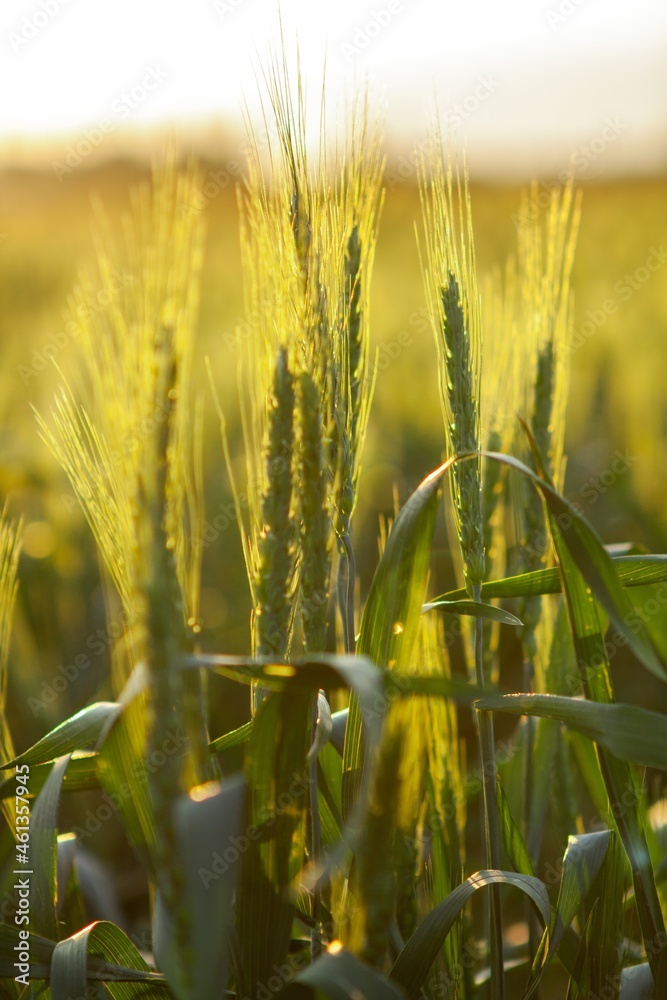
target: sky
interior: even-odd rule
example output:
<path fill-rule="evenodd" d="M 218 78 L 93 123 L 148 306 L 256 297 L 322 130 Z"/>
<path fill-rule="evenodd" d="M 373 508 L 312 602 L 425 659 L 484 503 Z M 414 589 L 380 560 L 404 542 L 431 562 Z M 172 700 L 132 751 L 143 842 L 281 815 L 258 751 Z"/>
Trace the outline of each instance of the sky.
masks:
<path fill-rule="evenodd" d="M 244 101 L 254 117 L 258 108 L 258 77 L 278 39 L 279 8 L 289 55 L 298 36 L 303 75 L 313 108 L 317 108 L 325 59 L 328 106 L 341 105 L 356 83 L 367 80 L 373 100 L 382 109 L 387 135 L 399 150 L 422 142 L 436 102 L 447 125 L 468 147 L 471 164 L 525 172 L 556 169 L 576 157 L 580 173 L 595 177 L 607 171 L 649 171 L 667 167 L 667 4 L 662 0 L 458 0 L 336 0 L 335 4 L 309 0 L 219 0 L 170 3 L 157 0 L 2 0 L 0 11 L 0 147 L 7 157 L 38 139 L 56 145 L 79 140 L 92 130 L 101 131 L 110 150 L 122 135 L 140 136 L 159 126 L 181 133 L 214 128 L 214 122 L 238 122 Z"/>

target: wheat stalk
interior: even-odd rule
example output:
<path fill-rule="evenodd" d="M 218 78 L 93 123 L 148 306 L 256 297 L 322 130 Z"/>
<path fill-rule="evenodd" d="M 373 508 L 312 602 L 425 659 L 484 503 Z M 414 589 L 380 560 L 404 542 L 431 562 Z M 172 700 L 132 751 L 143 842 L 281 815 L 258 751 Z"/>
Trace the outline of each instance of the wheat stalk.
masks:
<path fill-rule="evenodd" d="M 8 723 L 6 710 L 7 688 L 7 666 L 13 619 L 18 586 L 18 566 L 21 547 L 22 522 L 9 521 L 7 514 L 7 507 L 5 504 L 0 515 L 0 752 L 4 763 L 15 757 L 11 733 Z M 16 829 L 16 802 L 13 796 L 3 799 L 2 810 L 11 829 Z"/>
<path fill-rule="evenodd" d="M 482 336 L 480 299 L 477 286 L 474 243 L 467 174 L 454 176 L 451 160 L 445 161 L 443 150 L 433 140 L 428 161 L 431 171 L 430 186 L 426 176 L 426 162 L 422 161 L 420 188 L 425 231 L 426 257 L 424 270 L 428 304 L 440 361 L 440 389 L 449 452 L 453 454 L 475 454 L 481 450 L 480 409 L 481 354 Z M 455 517 L 463 561 L 466 585 L 471 595 L 484 580 L 484 521 L 482 511 L 481 465 L 479 458 L 453 464 L 451 478 Z"/>
<path fill-rule="evenodd" d="M 482 506 L 480 400 L 482 334 L 480 297 L 478 291 L 471 207 L 467 171 L 454 173 L 450 156 L 446 162 L 442 146 L 433 135 L 429 152 L 430 185 L 428 181 L 426 159 L 422 157 L 420 183 L 426 247 L 425 285 L 439 357 L 441 396 L 449 453 L 472 457 L 452 465 L 450 482 L 466 586 L 473 600 L 479 601 L 485 572 L 484 532 L 485 524 Z M 497 869 L 501 862 L 501 835 L 495 783 L 496 770 L 493 719 L 491 713 L 478 711 L 476 715 L 484 783 L 484 831 L 488 866 Z M 500 999 L 504 994 L 501 911 L 498 887 L 493 886 L 490 895 L 491 965 L 496 994 Z M 479 617 L 475 619 L 473 646 L 475 681 L 481 688 L 485 686 L 483 621 Z"/>

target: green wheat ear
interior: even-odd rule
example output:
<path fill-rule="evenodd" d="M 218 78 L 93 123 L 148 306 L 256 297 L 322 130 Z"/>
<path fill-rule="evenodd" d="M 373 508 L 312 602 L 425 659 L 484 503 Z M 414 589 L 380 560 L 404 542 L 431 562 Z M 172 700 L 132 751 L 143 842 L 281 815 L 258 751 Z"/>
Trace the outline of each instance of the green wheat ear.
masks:
<path fill-rule="evenodd" d="M 449 272 L 447 285 L 442 288 L 442 327 L 445 349 L 445 357 L 447 400 L 450 417 L 448 430 L 452 453 L 469 454 L 480 450 L 477 392 L 471 354 L 471 343 L 458 284 L 454 274 Z M 458 463 L 453 467 L 454 496 L 457 524 L 469 592 L 481 585 L 484 577 L 484 521 L 482 515 L 482 495 L 480 465 L 477 460 Z"/>
<path fill-rule="evenodd" d="M 283 657 L 287 653 L 291 628 L 295 563 L 294 519 L 292 512 L 292 467 L 294 443 L 294 410 L 295 396 L 292 376 L 288 366 L 287 351 L 283 347 L 277 355 L 268 422 L 268 436 L 265 453 L 266 487 L 261 500 L 261 518 L 263 526 L 257 544 L 257 567 L 255 575 L 255 652 L 263 656 Z"/>
<path fill-rule="evenodd" d="M 547 473 L 560 488 L 563 480 L 565 420 L 570 358 L 569 343 L 572 325 L 572 294 L 570 285 L 580 210 L 580 199 L 574 197 L 572 179 L 563 190 L 554 192 L 544 221 L 522 222 L 518 232 L 519 252 L 518 269 L 521 292 L 521 318 L 528 356 L 525 361 L 526 383 L 524 391 L 525 411 L 529 418 L 530 428 L 544 461 Z M 520 505 L 522 520 L 521 569 L 530 570 L 542 568 L 548 561 L 547 533 L 541 501 L 532 489 Z M 538 651 L 536 633 L 541 613 L 541 599 L 534 598 L 526 601 L 520 613 L 524 626 L 522 635 L 525 655 L 530 662 Z M 528 219 L 529 212 L 522 212 L 519 218 Z"/>
<path fill-rule="evenodd" d="M 510 256 L 503 272 L 496 270 L 485 278 L 482 290 L 482 309 L 484 336 L 484 354 L 482 370 L 481 411 L 482 442 L 485 451 L 509 453 L 512 449 L 517 401 L 523 399 L 525 378 L 520 351 L 521 343 L 520 323 L 518 313 L 519 294 L 515 260 Z M 482 474 L 485 563 L 486 579 L 505 573 L 506 543 L 504 525 L 504 502 L 506 470 L 500 463 L 485 458 L 482 463 Z M 486 635 L 490 636 L 493 629 L 487 629 Z"/>
<path fill-rule="evenodd" d="M 155 477 L 159 450 L 155 444 L 167 419 L 167 402 L 160 383 L 166 366 L 165 349 L 174 365 L 173 394 L 188 401 L 194 397 L 191 378 L 204 237 L 203 219 L 191 208 L 196 202 L 198 178 L 194 169 L 181 174 L 170 160 L 154 176 L 152 188 L 138 191 L 125 224 L 125 243 L 116 253 L 103 215 L 98 214 L 97 266 L 83 274 L 72 304 L 78 344 L 76 395 L 65 376 L 49 422 L 38 415 L 41 435 L 67 475 L 93 532 L 106 573 L 104 581 L 116 590 L 128 623 L 139 622 L 143 600 L 141 589 L 145 559 L 146 513 L 140 486 Z M 197 634 L 202 532 L 201 429 L 200 407 L 179 406 L 173 422 L 166 482 L 166 531 L 172 540 L 183 627 Z M 124 661 L 114 659 L 114 690 L 120 691 L 137 659 L 137 646 Z M 106 302 L 93 312 L 76 309 L 81 301 Z M 168 347 L 159 331 L 171 330 Z"/>
<path fill-rule="evenodd" d="M 149 779 L 155 835 L 155 855 L 160 891 L 174 922 L 174 936 L 185 942 L 189 916 L 183 903 L 182 870 L 177 860 L 173 806 L 182 791 L 213 776 L 198 671 L 179 671 L 177 659 L 192 648 L 200 627 L 197 620 L 201 553 L 201 429 L 193 421 L 191 374 L 204 236 L 202 219 L 191 207 L 197 202 L 197 173 L 180 173 L 170 160 L 155 176 L 152 189 L 137 195 L 125 227 L 126 245 L 116 264 L 107 248 L 111 242 L 102 221 L 96 273 L 83 279 L 83 297 L 90 301 L 90 291 L 107 291 L 111 273 L 122 275 L 116 291 L 98 311 L 78 314 L 82 405 L 67 384 L 57 399 L 51 427 L 40 418 L 42 435 L 64 468 L 81 503 L 96 540 L 109 581 L 116 586 L 130 629 L 126 661 L 114 656 L 113 688 L 119 691 L 133 667 L 144 662 L 149 678 L 149 713 L 138 722 L 137 742 L 145 738 L 148 750 L 162 747 L 166 733 L 185 729 L 190 747 L 186 762 L 171 754 Z"/>
<path fill-rule="evenodd" d="M 327 512 L 324 522 L 318 513 L 315 531 L 321 545 L 322 565 L 329 571 L 334 538 L 338 534 L 342 580 L 339 592 L 347 649 L 354 647 L 354 566 L 350 530 L 373 384 L 368 368 L 369 344 L 369 288 L 381 194 L 382 161 L 379 130 L 369 125 L 367 101 L 355 103 L 339 163 L 329 163 L 323 150 L 313 162 L 307 155 L 304 94 L 299 78 L 294 87 L 284 63 L 276 60 L 264 75 L 268 93 L 264 98 L 264 119 L 275 121 L 275 131 L 270 128 L 268 158 L 262 155 L 262 145 L 251 132 L 247 180 L 240 193 L 242 259 L 246 308 L 251 334 L 240 338 L 239 378 L 246 467 L 248 511 L 241 510 L 239 491 L 234 487 L 250 586 L 256 608 L 259 541 L 263 529 L 262 498 L 267 488 L 263 456 L 270 414 L 265 401 L 270 398 L 275 355 L 282 348 L 295 379 L 307 372 L 317 397 L 321 443 L 309 440 L 310 427 L 295 437 L 294 467 L 314 462 L 318 447 L 325 494 L 318 503 Z M 315 556 L 298 560 L 294 578 L 294 593 L 300 591 L 306 615 L 319 622 L 325 611 L 312 607 L 313 600 L 326 603 L 330 582 L 314 572 Z M 320 648 L 327 630 L 309 623 L 309 649 Z M 302 588 L 300 578 L 303 566 L 312 564 L 313 572 Z M 299 407 L 312 404 L 301 386 Z"/>
<path fill-rule="evenodd" d="M 448 448 L 451 454 L 469 454 L 481 450 L 480 411 L 481 311 L 477 283 L 469 188 L 466 174 L 462 182 L 457 172 L 455 186 L 451 163 L 446 163 L 441 149 L 433 146 L 430 155 L 431 180 L 429 185 L 426 175 L 426 162 L 422 163 L 421 194 L 425 231 L 426 253 L 425 279 L 427 295 L 440 363 L 440 386 Z M 462 554 L 466 586 L 471 596 L 484 580 L 484 522 L 482 507 L 481 464 L 478 457 L 454 464 L 451 479 L 456 523 Z"/>
<path fill-rule="evenodd" d="M 298 467 L 300 531 L 300 569 L 304 647 L 306 653 L 323 652 L 326 646 L 330 569 L 331 537 L 331 523 L 327 500 L 327 484 L 324 463 L 323 435 L 319 392 L 311 375 L 305 372 L 300 375 L 298 400 L 299 428 Z"/>

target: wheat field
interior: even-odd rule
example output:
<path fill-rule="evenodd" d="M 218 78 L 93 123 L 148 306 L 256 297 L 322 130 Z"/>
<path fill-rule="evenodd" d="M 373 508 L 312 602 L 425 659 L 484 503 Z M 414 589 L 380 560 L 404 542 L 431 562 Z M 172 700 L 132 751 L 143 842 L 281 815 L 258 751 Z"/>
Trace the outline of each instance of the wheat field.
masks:
<path fill-rule="evenodd" d="M 667 986 L 664 808 L 667 661 L 664 346 L 667 324 L 667 180 L 658 177 L 581 186 L 571 180 L 506 188 L 477 181 L 434 140 L 412 177 L 398 183 L 362 100 L 340 145 L 320 162 L 305 145 L 301 104 L 278 69 L 269 74 L 266 113 L 277 121 L 269 160 L 250 133 L 243 172 L 228 158 L 195 164 L 162 154 L 153 170 L 129 160 L 76 171 L 58 184 L 45 171 L 5 171 L 0 190 L 0 302 L 3 330 L 0 591 L 0 717 L 4 764 L 0 936 L 0 992 L 9 997 L 346 997 L 353 998 L 660 997 Z M 29 920 L 13 871 L 32 863 Z"/>

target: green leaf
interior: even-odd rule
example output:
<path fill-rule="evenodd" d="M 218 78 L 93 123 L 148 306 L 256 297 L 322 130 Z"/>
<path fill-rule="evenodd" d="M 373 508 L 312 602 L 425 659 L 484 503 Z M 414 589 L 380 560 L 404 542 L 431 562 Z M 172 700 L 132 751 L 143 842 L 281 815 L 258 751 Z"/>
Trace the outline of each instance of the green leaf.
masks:
<path fill-rule="evenodd" d="M 560 593 L 562 589 L 561 576 L 557 566 L 545 569 L 537 570 L 498 580 L 483 582 L 480 595 L 487 600 L 505 598 L 528 597 Z M 667 555 L 610 556 L 611 563 L 620 583 L 625 587 L 635 587 L 658 584 L 667 580 Z M 465 600 L 467 596 L 466 589 L 458 589 L 439 596 L 432 602 Z"/>
<path fill-rule="evenodd" d="M 72 833 L 58 835 L 57 848 L 57 883 L 56 914 L 59 930 L 59 936 L 65 937 L 75 933 L 87 922 L 79 875 L 80 871 L 79 865 L 81 854 L 76 835 Z"/>
<path fill-rule="evenodd" d="M 531 860 L 520 830 L 512 815 L 506 793 L 499 775 L 496 775 L 496 796 L 498 807 L 500 825 L 504 850 L 512 866 L 517 873 L 533 876 L 534 872 Z"/>
<path fill-rule="evenodd" d="M 95 744 L 105 727 L 121 711 L 121 706 L 114 702 L 97 702 L 85 708 L 58 726 L 30 748 L 5 764 L 0 765 L 0 770 L 22 764 L 35 765 L 50 761 L 58 757 L 76 750 L 83 750 Z"/>
<path fill-rule="evenodd" d="M 453 462 L 449 461 L 429 475 L 409 498 L 395 520 L 373 578 L 362 618 L 357 647 L 359 653 L 368 656 L 380 666 L 404 668 L 410 665 L 418 633 L 419 621 L 428 574 L 433 533 L 443 474 Z"/>
<path fill-rule="evenodd" d="M 575 729 L 619 758 L 647 766 L 667 770 L 667 715 L 624 703 L 611 703 L 607 704 L 576 698 L 544 694 L 483 695 L 475 704 L 478 708 L 506 712 L 511 714 L 537 716 L 556 720 Z"/>
<path fill-rule="evenodd" d="M 377 745 L 383 717 L 388 706 L 400 692 L 400 685 L 407 677 L 394 677 L 379 669 L 368 656 L 319 654 L 276 664 L 275 660 L 214 654 L 182 657 L 181 668 L 203 668 L 216 671 L 229 678 L 245 684 L 257 681 L 264 687 L 275 692 L 299 689 L 315 693 L 319 690 L 333 690 L 345 687 L 352 691 L 355 717 L 363 719 L 369 751 Z M 353 823 L 350 814 L 344 813 L 348 826 L 358 830 L 364 806 L 361 800 Z M 349 846 L 341 845 L 340 859 L 347 854 Z M 338 856 L 331 856 L 330 864 L 335 865 Z M 346 741 L 350 726 L 345 723 Z M 421 596 L 417 613 L 421 613 Z M 457 685 L 454 681 L 451 690 Z"/>
<path fill-rule="evenodd" d="M 77 981 L 80 986 L 82 971 L 87 975 L 87 981 L 77 992 L 65 993 L 66 997 L 89 997 L 90 983 L 104 982 L 110 995 L 121 1000 L 167 1000 L 171 997 L 163 977 L 151 972 L 135 947 L 115 925 L 104 922 L 97 922 L 58 944 L 31 932 L 28 937 L 30 981 L 49 980 L 52 972 L 52 960 L 57 947 L 59 951 L 56 972 L 62 989 L 64 979 L 77 970 Z M 16 974 L 17 946 L 25 943 L 25 939 L 20 936 L 23 929 L 12 925 L 0 924 L 0 979 L 13 978 Z M 85 951 L 87 955 L 87 969 L 81 959 Z M 125 987 L 125 983 L 132 983 L 131 992 Z"/>
<path fill-rule="evenodd" d="M 101 787 L 98 775 L 98 753 L 82 752 L 75 751 L 70 758 L 70 762 L 61 787 L 63 792 L 71 792 L 97 790 Z M 29 796 L 33 797 L 38 796 L 53 768 L 53 761 L 47 763 L 31 766 L 29 786 Z M 16 782 L 13 774 L 0 783 L 0 799 L 16 795 Z"/>
<path fill-rule="evenodd" d="M 288 662 L 266 658 L 218 654 L 206 654 L 188 655 L 181 658 L 179 664 L 182 669 L 205 669 L 212 670 L 229 679 L 247 685 L 257 681 L 269 690 L 279 692 L 296 687 L 313 692 L 323 689 L 339 689 L 343 687 L 354 690 L 371 716 L 379 716 L 372 707 L 378 696 L 382 694 L 383 674 L 367 656 L 344 654 L 330 654 L 322 653 L 293 659 Z"/>
<path fill-rule="evenodd" d="M 610 558 L 599 539 L 582 516 L 557 493 L 551 484 L 543 480 L 521 463 L 506 456 L 496 456 L 527 476 L 540 491 L 546 506 L 549 530 L 558 561 L 577 660 L 585 693 L 589 699 L 604 703 L 613 702 L 613 690 L 607 652 L 598 611 L 598 602 L 616 628 L 616 640 L 624 639 L 646 668 L 664 680 L 665 674 L 641 620 L 636 614 L 626 592 L 618 581 Z M 611 810 L 632 870 L 638 916 L 657 989 L 667 990 L 667 949 L 663 945 L 657 953 L 650 952 L 656 941 L 666 941 L 665 928 L 640 810 L 637 780 L 630 764 L 598 746 L 598 755 Z M 541 467 L 541 457 L 527 429 L 537 463 Z"/>
<path fill-rule="evenodd" d="M 30 927 L 36 934 L 56 940 L 57 934 L 56 911 L 58 812 L 63 778 L 69 762 L 69 754 L 56 760 L 50 775 L 35 802 L 30 817 L 30 835 L 28 856 L 33 874 L 26 876 L 30 883 Z"/>
<path fill-rule="evenodd" d="M 426 612 L 438 608 L 447 613 L 454 614 L 472 616 L 511 625 L 522 626 L 521 620 L 514 615 L 496 606 L 471 600 L 453 600 L 437 599 L 424 605 L 422 610 Z"/>
<path fill-rule="evenodd" d="M 524 1000 L 528 999 L 536 990 L 544 970 L 556 953 L 588 893 L 603 863 L 611 835 L 609 829 L 592 833 L 569 837 L 567 847 L 563 857 L 558 900 L 548 929 L 545 933 L 534 961 L 529 985 Z M 558 872 L 549 864 L 544 877 L 550 882 L 553 876 L 558 877 Z"/>
<path fill-rule="evenodd" d="M 590 893 L 590 901 L 586 909 L 591 913 L 586 929 L 587 956 L 588 960 L 587 981 L 591 995 L 609 994 L 609 983 L 617 987 L 620 981 L 621 961 L 625 945 L 624 903 L 629 887 L 629 865 L 620 839 L 614 831 L 604 856 L 603 862 Z"/>
<path fill-rule="evenodd" d="M 428 576 L 432 540 L 442 479 L 447 468 L 452 464 L 450 460 L 426 478 L 409 498 L 395 520 L 373 578 L 362 618 L 356 651 L 380 665 L 400 673 L 411 665 L 415 650 Z M 346 729 L 343 763 L 343 811 L 346 819 L 350 814 L 360 786 L 363 763 L 369 747 L 364 750 L 362 739 L 362 721 L 356 703 L 352 698 Z"/>
<path fill-rule="evenodd" d="M 563 858 L 561 879 L 554 920 L 550 935 L 549 951 L 551 955 L 558 949 L 567 929 L 571 924 L 594 881 L 603 863 L 612 835 L 611 831 L 604 830 L 570 837 Z"/>
<path fill-rule="evenodd" d="M 189 919 L 189 934 L 182 949 L 174 933 L 172 914 L 167 913 L 159 896 L 156 906 L 153 938 L 156 959 L 177 996 L 185 1000 L 216 996 L 228 978 L 229 940 L 233 919 L 233 898 L 242 855 L 248 844 L 247 836 L 241 835 L 245 781 L 237 775 L 220 784 L 213 782 L 191 790 L 189 794 L 180 798 L 175 805 L 175 825 L 177 860 L 183 883 L 183 904 Z"/>
<path fill-rule="evenodd" d="M 246 743 L 250 738 L 252 731 L 252 721 L 249 722 L 234 730 L 222 736 L 217 738 L 209 743 L 209 749 L 214 752 L 220 752 Z"/>
<path fill-rule="evenodd" d="M 151 880 L 156 881 L 157 876 L 153 856 L 155 833 L 153 814 L 149 790 L 149 776 L 161 764 L 164 756 L 184 752 L 187 736 L 181 731 L 167 734 L 162 746 L 154 750 L 150 758 L 146 758 L 148 706 L 142 669 L 138 666 L 132 674 L 120 699 L 122 711 L 113 721 L 105 735 L 99 752 L 98 771 L 101 782 L 121 820 L 130 843 L 139 857 Z"/>
<path fill-rule="evenodd" d="M 180 664 L 183 669 L 202 668 L 217 671 L 229 678 L 248 685 L 254 680 L 260 681 L 262 686 L 276 692 L 302 691 L 314 694 L 321 689 L 334 690 L 344 687 L 353 692 L 355 704 L 363 719 L 367 744 L 370 751 L 377 746 L 383 718 L 387 708 L 400 693 L 400 684 L 409 678 L 393 676 L 380 669 L 366 656 L 320 654 L 277 664 L 274 659 L 205 654 L 183 657 Z M 321 873 L 308 873 L 309 889 L 319 878 L 325 878 L 336 867 L 347 867 L 350 852 L 358 838 L 366 807 L 366 794 L 358 797 L 355 814 L 348 816 L 338 845 L 330 845 L 325 868 Z"/>
<path fill-rule="evenodd" d="M 484 691 L 475 685 L 456 677 L 427 675 L 399 675 L 395 677 L 387 674 L 386 683 L 389 696 L 392 701 L 401 696 L 414 695 L 444 697 L 465 705 L 472 704 Z"/>
<path fill-rule="evenodd" d="M 505 884 L 521 889 L 535 905 L 545 925 L 549 924 L 550 908 L 548 895 L 543 882 L 536 878 L 517 873 L 494 870 L 483 870 L 473 875 L 451 892 L 449 896 L 426 916 L 400 953 L 391 971 L 391 978 L 405 989 L 409 1000 L 417 1000 L 442 946 L 464 907 L 475 891 L 485 886 L 493 884 Z"/>
<path fill-rule="evenodd" d="M 95 922 L 55 946 L 52 957 L 50 973 L 51 987 L 51 1000 L 70 1000 L 74 997 L 88 997 L 90 993 L 89 981 L 104 982 L 107 992 L 116 1000 L 157 1000 L 171 996 L 163 977 L 153 974 L 137 949 L 121 930 L 110 922 Z M 99 992 L 99 998 L 104 997 L 105 993 Z"/>
<path fill-rule="evenodd" d="M 241 966 L 240 996 L 254 996 L 259 984 L 266 984 L 272 975 L 274 966 L 283 964 L 287 956 L 295 910 L 290 888 L 303 863 L 305 851 L 305 821 L 309 792 L 306 758 L 309 743 L 313 694 L 307 687 L 293 685 L 282 693 L 269 693 L 262 702 L 254 718 L 253 730 L 246 755 L 247 807 L 244 830 L 245 845 L 241 854 L 241 871 L 237 897 L 237 928 Z"/>
<path fill-rule="evenodd" d="M 570 779 L 575 778 L 580 778 L 589 797 L 591 805 L 599 816 L 605 816 L 609 807 L 609 801 L 608 794 L 600 764 L 600 756 L 596 744 L 571 727 L 567 732 L 566 743 L 560 762 L 561 766 L 567 766 Z M 577 768 L 579 773 L 576 775 Z"/>
<path fill-rule="evenodd" d="M 549 484 L 520 461 L 510 456 L 484 452 L 486 457 L 497 459 L 527 476 L 539 490 L 547 507 L 552 538 L 558 557 L 564 589 L 568 593 L 568 584 L 575 570 L 585 582 L 590 592 L 599 602 L 617 631 L 647 669 L 663 681 L 667 681 L 667 674 L 656 653 L 643 623 L 635 611 L 629 597 L 615 572 L 613 562 L 596 533 L 581 514 Z M 586 612 L 578 601 L 571 603 L 571 612 L 582 627 L 589 628 L 585 623 Z M 564 552 L 570 560 L 563 560 Z"/>
<path fill-rule="evenodd" d="M 323 842 L 328 849 L 341 839 L 343 832 L 341 794 L 341 756 L 335 747 L 330 742 L 323 749 L 318 758 L 318 800 Z"/>
<path fill-rule="evenodd" d="M 667 663 L 667 587 L 663 584 L 659 585 L 652 584 L 634 587 L 630 594 L 637 618 L 642 620 L 653 643 L 663 662 Z"/>
<path fill-rule="evenodd" d="M 532 783 L 528 806 L 526 842 L 531 858 L 538 858 L 541 852 L 544 828 L 548 811 L 549 800 L 552 793 L 552 783 L 560 756 L 566 752 L 562 744 L 564 737 L 561 725 L 553 720 L 537 718 L 533 732 L 532 765 L 534 773 L 540 776 L 540 780 Z M 559 601 L 552 632 L 543 689 L 554 694 L 566 694 L 578 689 L 579 679 L 570 630 L 567 608 L 564 601 Z M 564 815 L 565 829 L 576 828 L 569 825 Z"/>
<path fill-rule="evenodd" d="M 326 998 L 332 1000 L 404 1000 L 405 995 L 400 989 L 371 967 L 362 962 L 349 952 L 339 946 L 332 946 L 329 951 L 303 971 L 298 973 L 280 994 L 285 1000 L 303 998 L 303 1000 Z"/>

